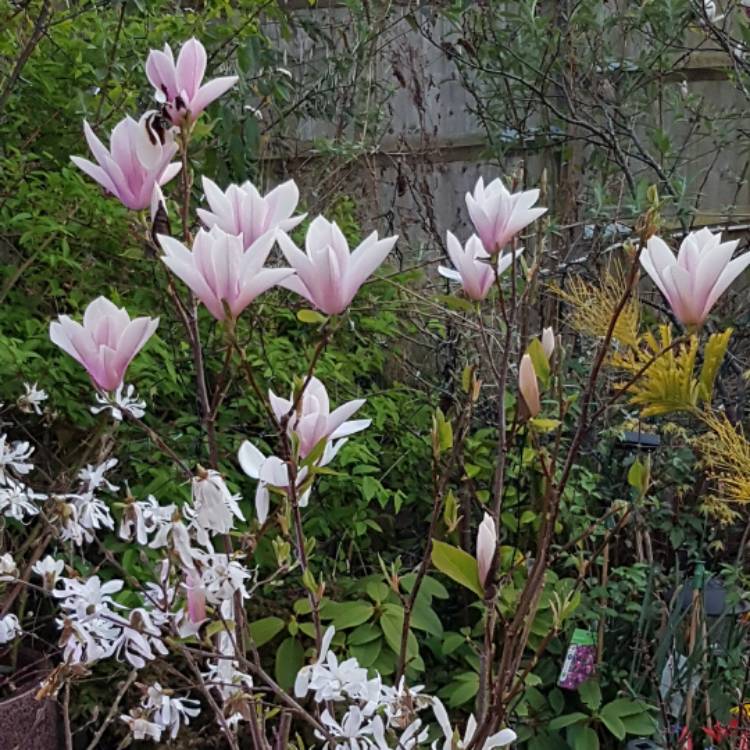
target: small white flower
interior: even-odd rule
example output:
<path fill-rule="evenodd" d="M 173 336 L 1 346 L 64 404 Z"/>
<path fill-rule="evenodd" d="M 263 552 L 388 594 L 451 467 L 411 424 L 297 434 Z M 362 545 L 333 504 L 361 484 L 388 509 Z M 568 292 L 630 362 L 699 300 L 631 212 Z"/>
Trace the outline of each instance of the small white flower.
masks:
<path fill-rule="evenodd" d="M 170 691 L 165 691 L 157 681 L 148 688 L 147 694 L 143 704 L 144 708 L 153 712 L 152 720 L 161 727 L 164 732 L 168 731 L 171 739 L 175 739 L 183 722 L 186 726 L 190 723 L 190 719 L 200 715 L 200 703 L 193 699 L 174 697 Z"/>
<path fill-rule="evenodd" d="M 207 554 L 199 553 L 196 557 L 202 564 L 201 578 L 205 591 L 207 601 L 213 604 L 220 604 L 225 601 L 231 601 L 237 591 L 244 600 L 249 594 L 245 587 L 245 581 L 252 577 L 249 571 L 237 560 L 230 560 L 226 554 Z"/>
<path fill-rule="evenodd" d="M 32 571 L 41 577 L 43 581 L 43 585 L 46 590 L 50 590 L 54 589 L 56 583 L 64 569 L 64 562 L 61 560 L 55 560 L 51 555 L 47 555 L 44 559 L 36 562 L 32 568 Z"/>
<path fill-rule="evenodd" d="M 140 420 L 146 414 L 146 403 L 137 396 L 133 385 L 123 385 L 117 388 L 116 392 L 107 394 L 95 393 L 95 399 L 99 405 L 90 407 L 90 411 L 94 414 L 109 410 L 116 421 L 123 421 L 124 416 L 128 415 Z"/>
<path fill-rule="evenodd" d="M 161 741 L 162 728 L 159 724 L 149 721 L 143 717 L 123 714 L 119 718 L 127 724 L 134 739 L 137 740 L 150 739 L 156 742 Z"/>
<path fill-rule="evenodd" d="M 20 397 L 17 402 L 18 408 L 25 413 L 34 413 L 38 415 L 42 414 L 41 404 L 48 399 L 48 394 L 42 389 L 37 389 L 37 383 L 32 384 L 24 383 L 25 394 Z"/>
<path fill-rule="evenodd" d="M 10 553 L 6 553 L 0 556 L 0 581 L 5 580 L 11 580 L 18 576 L 18 570 L 15 561 Z"/>
<path fill-rule="evenodd" d="M 118 486 L 111 483 L 105 477 L 105 473 L 115 467 L 118 462 L 116 458 L 111 458 L 96 466 L 90 464 L 80 471 L 78 477 L 84 486 L 81 494 L 92 493 L 103 487 L 110 492 L 114 492 L 118 490 Z"/>
<path fill-rule="evenodd" d="M 84 580 L 69 578 L 61 578 L 63 589 L 56 589 L 52 595 L 61 600 L 60 607 L 66 614 L 80 621 L 84 621 L 101 613 L 110 614 L 110 607 L 120 607 L 114 601 L 111 596 L 120 591 L 124 585 L 122 580 L 115 579 L 102 583 L 97 575 Z"/>
<path fill-rule="evenodd" d="M 145 546 L 148 542 L 148 535 L 156 530 L 161 518 L 161 508 L 153 495 L 149 495 L 145 501 L 137 501 L 129 502 L 123 511 L 118 533 L 119 537 L 124 540 L 131 540 L 134 536 L 139 545 Z M 175 506 L 169 506 L 172 510 Z"/>
<path fill-rule="evenodd" d="M 16 615 L 8 614 L 0 619 L 0 645 L 7 643 L 15 639 L 22 632 Z"/>
<path fill-rule="evenodd" d="M 0 438 L 0 483 L 6 484 L 15 480 L 7 471 L 12 470 L 16 476 L 24 476 L 30 472 L 33 466 L 28 460 L 34 452 L 34 448 L 26 441 L 17 441 L 9 444 L 7 435 L 3 434 Z"/>
<path fill-rule="evenodd" d="M 193 506 L 190 512 L 193 520 L 192 525 L 196 531 L 198 540 L 203 546 L 210 547 L 209 531 L 220 534 L 227 534 L 234 528 L 234 516 L 244 522 L 244 517 L 237 503 L 239 496 L 231 494 L 220 474 L 214 470 L 201 470 L 200 475 L 193 478 L 192 483 Z"/>
<path fill-rule="evenodd" d="M 6 474 L 5 486 L 0 485 L 0 513 L 24 523 L 26 516 L 33 516 L 39 514 L 39 509 L 33 501 L 46 499 L 46 495 L 35 492 L 20 482 L 15 481 Z"/>

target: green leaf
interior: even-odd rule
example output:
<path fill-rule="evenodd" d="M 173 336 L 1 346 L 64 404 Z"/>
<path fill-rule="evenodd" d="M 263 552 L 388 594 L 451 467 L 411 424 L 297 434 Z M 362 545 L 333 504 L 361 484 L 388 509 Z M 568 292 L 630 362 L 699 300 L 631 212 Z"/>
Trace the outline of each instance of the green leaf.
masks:
<path fill-rule="evenodd" d="M 302 309 L 297 312 L 297 318 L 301 323 L 319 325 L 325 323 L 327 319 L 324 315 L 316 311 L 308 309 Z"/>
<path fill-rule="evenodd" d="M 367 668 L 371 667 L 375 662 L 381 653 L 383 646 L 383 640 L 380 638 L 361 645 L 351 646 L 350 651 L 352 656 L 356 658 L 361 666 Z"/>
<path fill-rule="evenodd" d="M 275 617 L 266 617 L 248 624 L 248 628 L 250 635 L 258 648 L 271 640 L 285 627 L 285 622 L 281 618 Z"/>
<path fill-rule="evenodd" d="M 483 591 L 479 579 L 477 563 L 476 559 L 461 549 L 434 539 L 431 559 L 436 568 L 453 580 L 472 591 L 480 597 L 483 597 Z"/>
<path fill-rule="evenodd" d="M 554 731 L 567 727 L 580 722 L 585 721 L 589 718 L 586 714 L 579 712 L 572 713 L 559 716 L 549 721 L 548 726 L 549 730 Z"/>
<path fill-rule="evenodd" d="M 420 589 L 420 596 L 424 594 L 430 597 L 446 600 L 451 597 L 445 586 L 436 579 L 428 575 L 422 578 Z M 416 574 L 410 573 L 400 577 L 400 584 L 407 593 L 411 593 L 413 587 L 416 579 Z"/>
<path fill-rule="evenodd" d="M 443 626 L 438 616 L 429 604 L 429 600 L 426 596 L 418 595 L 412 611 L 411 626 L 416 629 L 424 631 L 439 638 L 443 637 Z"/>
<path fill-rule="evenodd" d="M 602 700 L 601 691 L 598 681 L 591 679 L 580 685 L 578 689 L 579 695 L 582 701 L 590 710 L 595 711 L 599 709 Z"/>
<path fill-rule="evenodd" d="M 598 736 L 592 728 L 588 727 L 582 727 L 575 734 L 575 738 L 573 744 L 574 750 L 599 750 L 600 745 Z"/>
<path fill-rule="evenodd" d="M 366 585 L 365 589 L 367 594 L 377 603 L 381 603 L 387 598 L 390 591 L 389 587 L 383 581 L 369 581 Z"/>
<path fill-rule="evenodd" d="M 603 707 L 602 713 L 607 710 L 620 718 L 646 712 L 648 709 L 648 704 L 628 698 L 619 698 L 610 702 Z"/>
<path fill-rule="evenodd" d="M 526 352 L 529 354 L 533 364 L 535 372 L 541 384 L 544 388 L 548 387 L 550 380 L 550 369 L 549 362 L 539 339 L 535 338 L 531 340 Z"/>
<path fill-rule="evenodd" d="M 293 687 L 296 676 L 298 672 L 304 664 L 304 651 L 302 645 L 297 639 L 289 637 L 282 642 L 276 654 L 275 665 L 275 678 L 277 683 L 284 689 L 289 689 Z"/>
<path fill-rule="evenodd" d="M 624 739 L 626 732 L 622 719 L 617 715 L 616 708 L 612 709 L 612 704 L 606 704 L 602 709 L 599 715 L 606 728 L 619 740 Z"/>
<path fill-rule="evenodd" d="M 387 643 L 390 648 L 398 655 L 400 651 L 404 620 L 404 611 L 402 606 L 396 604 L 388 603 L 383 606 L 383 613 L 380 619 L 380 625 Z M 418 656 L 418 646 L 416 638 L 410 629 L 407 639 L 407 660 L 410 661 Z"/>
<path fill-rule="evenodd" d="M 654 718 L 649 713 L 644 713 L 625 716 L 620 718 L 627 734 L 649 737 L 653 735 L 657 730 L 657 724 Z"/>
<path fill-rule="evenodd" d="M 358 646 L 372 641 L 380 637 L 382 633 L 380 628 L 379 628 L 373 623 L 368 622 L 358 627 L 349 634 L 347 643 L 351 646 Z"/>
<path fill-rule="evenodd" d="M 334 627 L 338 630 L 356 627 L 370 620 L 374 612 L 374 608 L 372 604 L 363 601 L 341 602 L 336 602 L 330 601 L 321 608 L 321 617 L 325 620 L 331 620 Z"/>

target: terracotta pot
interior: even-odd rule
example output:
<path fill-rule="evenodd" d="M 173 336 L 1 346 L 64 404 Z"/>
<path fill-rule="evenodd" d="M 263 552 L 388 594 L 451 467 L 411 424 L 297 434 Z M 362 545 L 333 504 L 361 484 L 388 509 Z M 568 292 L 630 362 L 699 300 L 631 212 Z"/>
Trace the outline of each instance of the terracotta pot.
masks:
<path fill-rule="evenodd" d="M 61 748 L 62 736 L 58 704 L 51 698 L 39 702 L 35 699 L 40 683 L 51 669 L 48 659 L 37 652 L 22 648 L 18 654 L 17 667 L 18 682 L 14 694 L 0 701 L 0 750 L 57 750 Z"/>

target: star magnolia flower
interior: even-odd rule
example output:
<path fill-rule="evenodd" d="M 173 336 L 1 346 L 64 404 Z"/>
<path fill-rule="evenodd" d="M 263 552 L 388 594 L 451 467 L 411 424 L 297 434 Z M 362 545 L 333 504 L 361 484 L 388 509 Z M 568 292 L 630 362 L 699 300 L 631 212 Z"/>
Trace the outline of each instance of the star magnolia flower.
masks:
<path fill-rule="evenodd" d="M 707 227 L 695 232 L 689 233 L 682 242 L 676 258 L 664 241 L 657 237 L 650 238 L 640 256 L 641 264 L 668 302 L 676 318 L 685 326 L 692 327 L 701 325 L 718 299 L 732 283 L 750 264 L 750 253 L 746 253 L 731 261 L 731 257 L 739 241 L 721 242 L 721 233 L 713 234 Z"/>
<path fill-rule="evenodd" d="M 200 475 L 193 478 L 192 483 L 193 509 L 193 523 L 197 530 L 200 543 L 207 547 L 209 542 L 207 531 L 223 534 L 229 533 L 234 528 L 234 517 L 244 522 L 244 517 L 237 503 L 239 497 L 231 494 L 220 474 L 214 470 L 204 471 Z"/>
<path fill-rule="evenodd" d="M 231 184 L 224 193 L 211 179 L 203 176 L 202 181 L 205 196 L 211 210 L 197 209 L 197 213 L 208 229 L 216 226 L 231 235 L 241 235 L 244 249 L 250 248 L 258 239 L 271 230 L 280 229 L 291 232 L 307 215 L 292 216 L 299 202 L 299 191 L 294 181 L 290 180 L 274 188 L 266 196 L 262 196 L 251 182 L 247 181 L 241 186 Z"/>
<path fill-rule="evenodd" d="M 309 379 L 302 395 L 297 399 L 296 408 L 292 411 L 296 398 L 294 392 L 288 400 L 279 397 L 269 390 L 270 407 L 279 423 L 288 418 L 287 430 L 289 435 L 295 435 L 299 442 L 299 453 L 302 458 L 306 458 L 323 439 L 331 440 L 347 436 L 365 429 L 370 425 L 371 419 L 346 421 L 365 403 L 365 399 L 357 399 L 344 404 L 331 412 L 327 391 L 321 381 L 314 376 Z"/>
<path fill-rule="evenodd" d="M 193 38 L 183 44 L 175 64 L 174 56 L 169 44 L 165 44 L 163 51 L 150 50 L 145 66 L 147 77 L 156 90 L 155 98 L 165 109 L 173 124 L 193 123 L 206 108 L 210 104 L 238 82 L 238 76 L 219 77 L 201 85 L 205 74 L 207 59 L 205 48 L 197 39 Z"/>
<path fill-rule="evenodd" d="M 487 295 L 495 280 L 495 271 L 489 262 L 490 255 L 486 252 L 481 240 L 474 233 L 467 241 L 464 249 L 458 239 L 448 230 L 447 235 L 447 248 L 448 254 L 456 270 L 440 265 L 437 270 L 444 277 L 461 283 L 467 296 L 476 301 L 482 301 Z M 513 258 L 512 254 L 505 254 L 500 258 L 497 268 L 497 275 L 501 274 L 511 266 Z M 516 259 L 523 252 L 522 248 L 515 252 Z"/>
<path fill-rule="evenodd" d="M 476 731 L 477 723 L 473 713 L 468 718 L 463 739 L 458 741 L 458 745 L 454 743 L 454 731 L 450 723 L 445 707 L 439 699 L 433 697 L 432 702 L 433 712 L 443 732 L 445 740 L 441 750 L 463 750 L 469 746 Z M 508 746 L 518 738 L 513 730 L 506 728 L 487 738 L 478 750 L 491 750 Z"/>
<path fill-rule="evenodd" d="M 273 231 L 268 232 L 255 241 L 248 249 L 244 249 L 241 236 L 228 234 L 215 225 L 210 231 L 200 230 L 195 238 L 191 252 L 181 242 L 164 235 L 157 236 L 164 253 L 162 260 L 194 293 L 218 321 L 226 317 L 224 303 L 235 318 L 259 295 L 292 275 L 292 269 L 284 268 L 267 269 L 263 266 L 274 244 L 275 236 Z"/>
<path fill-rule="evenodd" d="M 379 240 L 377 232 L 373 232 L 350 254 L 348 242 L 335 222 L 329 222 L 320 215 L 310 225 L 307 231 L 304 253 L 295 245 L 285 232 L 278 231 L 279 245 L 286 258 L 298 274 L 284 280 L 280 285 L 304 297 L 325 314 L 334 315 L 344 312 L 366 280 L 385 259 L 397 240 L 396 236 Z"/>
<path fill-rule="evenodd" d="M 15 578 L 18 574 L 18 570 L 14 560 L 10 553 L 6 553 L 0 556 L 0 581 Z"/>
<path fill-rule="evenodd" d="M 24 383 L 25 394 L 18 398 L 17 405 L 20 410 L 26 413 L 34 413 L 41 416 L 42 412 L 41 404 L 48 399 L 48 394 L 42 389 L 37 389 L 37 383 L 32 384 Z"/>
<path fill-rule="evenodd" d="M 22 632 L 16 615 L 12 614 L 8 614 L 0 619 L 0 645 L 7 643 L 15 639 Z"/>
<path fill-rule="evenodd" d="M 485 513 L 484 518 L 478 530 L 476 549 L 480 583 L 485 586 L 487 578 L 497 547 L 497 535 L 495 523 L 493 519 L 489 514 Z"/>
<path fill-rule="evenodd" d="M 270 502 L 269 487 L 288 493 L 289 483 L 288 465 L 276 456 L 265 457 L 250 441 L 244 441 L 238 452 L 238 459 L 241 467 L 246 475 L 258 481 L 255 498 L 256 513 L 260 524 L 265 523 L 268 515 Z M 323 467 L 329 464 L 348 440 L 344 438 L 334 442 L 328 442 L 320 459 L 315 465 Z M 307 467 L 302 467 L 297 476 L 297 485 L 298 489 L 302 487 L 309 474 Z M 311 487 L 298 495 L 298 503 L 300 507 L 306 507 L 309 501 Z"/>
<path fill-rule="evenodd" d="M 541 409 L 538 383 L 533 363 L 529 354 L 524 354 L 519 369 L 519 391 L 529 416 L 533 417 L 537 416 Z"/>
<path fill-rule="evenodd" d="M 63 314 L 50 325 L 50 339 L 84 367 L 97 387 L 105 391 L 114 391 L 121 385 L 128 365 L 156 330 L 159 320 L 146 317 L 131 319 L 126 310 L 118 307 L 104 297 L 99 297 L 89 304 L 85 311 L 82 325 Z"/>
<path fill-rule="evenodd" d="M 170 163 L 177 150 L 172 133 L 159 131 L 151 125 L 153 113 L 148 112 L 137 122 L 128 116 L 114 127 L 110 140 L 110 151 L 106 148 L 94 133 L 88 123 L 84 120 L 84 133 L 90 149 L 98 164 L 77 156 L 70 157 L 74 164 L 97 182 L 108 192 L 115 196 L 130 210 L 141 210 L 150 206 L 154 187 L 169 182 L 180 170 L 181 166 L 179 162 Z"/>
<path fill-rule="evenodd" d="M 159 742 L 161 738 L 163 727 L 142 717 L 138 717 L 124 714 L 119 718 L 127 724 L 134 740 L 142 740 L 147 739 Z"/>
<path fill-rule="evenodd" d="M 466 203 L 472 221 L 486 251 L 491 254 L 497 254 L 523 229 L 545 213 L 547 208 L 532 208 L 539 196 L 538 189 L 512 194 L 507 190 L 499 178 L 495 179 L 485 187 L 483 178 L 479 177 L 473 193 L 466 193 Z"/>
<path fill-rule="evenodd" d="M 51 591 L 60 577 L 64 569 L 64 562 L 61 560 L 56 560 L 48 554 L 45 558 L 35 563 L 32 568 L 33 572 L 42 578 L 45 590 Z"/>
<path fill-rule="evenodd" d="M 186 726 L 190 723 L 190 719 L 200 715 L 200 703 L 193 699 L 174 697 L 170 691 L 165 691 L 158 682 L 149 687 L 144 702 L 144 708 L 153 711 L 153 719 L 164 731 L 168 731 L 171 739 L 175 739 L 183 722 Z"/>

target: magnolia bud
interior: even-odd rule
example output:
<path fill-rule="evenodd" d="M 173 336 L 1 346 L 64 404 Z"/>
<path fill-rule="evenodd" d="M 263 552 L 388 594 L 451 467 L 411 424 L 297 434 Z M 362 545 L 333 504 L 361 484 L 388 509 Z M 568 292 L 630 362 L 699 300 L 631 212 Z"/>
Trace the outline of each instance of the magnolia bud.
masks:
<path fill-rule="evenodd" d="M 478 529 L 476 548 L 476 552 L 480 582 L 484 588 L 486 585 L 487 577 L 495 555 L 497 544 L 497 534 L 494 520 L 489 514 L 485 513 L 484 518 Z"/>
<path fill-rule="evenodd" d="M 538 415 L 541 409 L 539 391 L 537 379 L 532 360 L 529 354 L 523 355 L 519 369 L 519 389 L 523 402 L 530 417 L 534 417 Z"/>
<path fill-rule="evenodd" d="M 551 326 L 543 329 L 542 340 L 542 347 L 548 361 L 550 361 L 555 348 L 555 337 L 553 328 Z"/>

